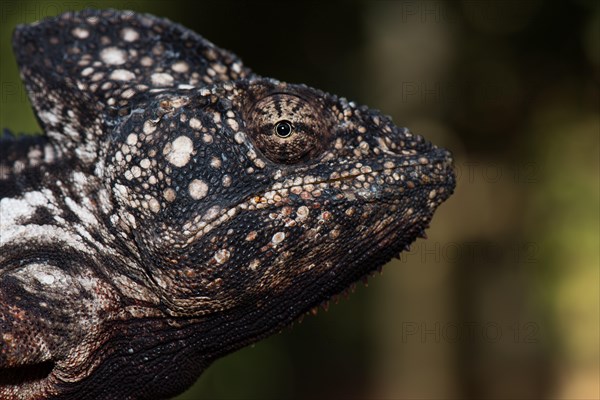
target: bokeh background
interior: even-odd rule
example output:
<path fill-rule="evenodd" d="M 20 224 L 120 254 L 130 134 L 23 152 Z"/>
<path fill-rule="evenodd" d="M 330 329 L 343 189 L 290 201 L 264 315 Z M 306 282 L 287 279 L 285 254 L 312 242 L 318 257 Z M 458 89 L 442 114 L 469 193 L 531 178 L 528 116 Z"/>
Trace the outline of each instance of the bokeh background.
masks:
<path fill-rule="evenodd" d="M 599 154 L 600 2 L 577 0 L 557 2 L 531 1 L 466 1 L 458 2 L 376 1 L 315 2 L 217 1 L 1 1 L 0 80 L 1 127 L 24 132 L 40 132 L 20 82 L 9 42 L 14 25 L 85 7 L 131 9 L 167 17 L 189 27 L 220 46 L 234 51 L 257 73 L 290 82 L 304 83 L 380 109 L 400 124 L 455 152 L 458 180 L 457 192 L 437 212 L 426 240 L 419 239 L 403 257 L 385 266 L 383 275 L 371 278 L 367 289 L 361 284 L 352 297 L 284 332 L 215 362 L 189 391 L 178 399 L 339 398 L 433 399 L 467 398 L 488 399 L 596 399 L 600 398 L 599 322 Z"/>

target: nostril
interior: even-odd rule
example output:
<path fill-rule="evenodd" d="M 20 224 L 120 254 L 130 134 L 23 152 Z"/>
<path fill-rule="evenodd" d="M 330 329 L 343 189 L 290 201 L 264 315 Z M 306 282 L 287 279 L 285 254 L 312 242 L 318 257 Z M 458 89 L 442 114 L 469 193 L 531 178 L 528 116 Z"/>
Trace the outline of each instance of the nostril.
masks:
<path fill-rule="evenodd" d="M 6 385 L 17 386 L 25 384 L 43 380 L 47 378 L 55 367 L 55 362 L 50 360 L 38 363 L 26 365 L 22 365 L 14 367 L 0 368 L 0 386 Z"/>

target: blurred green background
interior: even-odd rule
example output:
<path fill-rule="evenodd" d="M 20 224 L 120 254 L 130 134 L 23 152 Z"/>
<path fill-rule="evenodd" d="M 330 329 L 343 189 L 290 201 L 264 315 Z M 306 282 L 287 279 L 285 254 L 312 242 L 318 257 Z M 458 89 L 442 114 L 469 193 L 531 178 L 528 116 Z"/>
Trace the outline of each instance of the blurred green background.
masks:
<path fill-rule="evenodd" d="M 289 330 L 215 362 L 180 399 L 335 398 L 431 399 L 469 398 L 486 399 L 596 399 L 600 398 L 599 155 L 600 1 L 466 1 L 449 3 L 406 1 L 333 2 L 129 1 L 1 1 L 1 127 L 23 132 L 40 132 L 20 82 L 9 42 L 14 25 L 85 7 L 131 9 L 170 18 L 239 55 L 254 72 L 286 81 L 307 84 L 382 110 L 402 125 L 455 152 L 459 182 L 455 195 L 437 212 L 426 240 L 419 240 L 406 253 L 348 299 Z"/>

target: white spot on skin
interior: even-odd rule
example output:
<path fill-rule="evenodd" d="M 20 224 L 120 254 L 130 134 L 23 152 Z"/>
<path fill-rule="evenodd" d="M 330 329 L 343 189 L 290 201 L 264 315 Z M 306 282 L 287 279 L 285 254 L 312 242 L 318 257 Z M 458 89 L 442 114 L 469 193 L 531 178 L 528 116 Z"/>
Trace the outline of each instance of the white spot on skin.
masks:
<path fill-rule="evenodd" d="M 123 50 L 116 47 L 110 47 L 103 49 L 100 53 L 100 58 L 105 64 L 114 65 L 123 65 L 126 61 L 126 52 Z"/>
<path fill-rule="evenodd" d="M 56 154 L 55 153 L 55 149 L 51 146 L 53 145 L 46 145 L 44 148 L 44 161 L 48 163 L 54 162 Z"/>
<path fill-rule="evenodd" d="M 160 204 L 153 196 L 149 201 L 148 203 L 150 210 L 156 213 L 160 211 Z"/>
<path fill-rule="evenodd" d="M 50 111 L 42 111 L 38 112 L 38 117 L 47 124 L 55 126 L 59 123 L 59 119 L 57 118 L 56 114 Z"/>
<path fill-rule="evenodd" d="M 304 206 L 302 206 L 298 208 L 297 213 L 298 219 L 303 220 L 307 218 L 309 214 L 309 210 L 308 207 Z"/>
<path fill-rule="evenodd" d="M 253 271 L 255 271 L 256 270 L 259 265 L 260 267 L 260 261 L 258 259 L 254 259 L 249 265 L 249 268 Z"/>
<path fill-rule="evenodd" d="M 210 163 L 211 167 L 216 168 L 220 168 L 221 166 L 221 159 L 217 157 L 212 157 Z"/>
<path fill-rule="evenodd" d="M 191 118 L 189 122 L 189 126 L 193 129 L 199 130 L 202 128 L 202 124 L 201 123 L 197 118 L 193 117 L 194 118 Z"/>
<path fill-rule="evenodd" d="M 252 231 L 246 236 L 245 240 L 247 241 L 251 241 L 255 240 L 257 236 L 257 232 L 256 231 Z"/>
<path fill-rule="evenodd" d="M 152 120 L 148 120 L 144 122 L 143 128 L 143 132 L 147 134 L 149 134 L 153 133 L 156 129 L 156 124 L 151 121 Z"/>
<path fill-rule="evenodd" d="M 83 28 L 77 27 L 72 30 L 73 37 L 74 36 L 80 39 L 85 39 L 89 36 L 89 32 L 88 30 Z"/>
<path fill-rule="evenodd" d="M 203 181 L 199 179 L 195 179 L 189 184 L 188 189 L 190 195 L 193 199 L 198 200 L 203 198 L 207 195 L 208 191 L 208 185 Z"/>
<path fill-rule="evenodd" d="M 97 72 L 91 77 L 91 81 L 96 82 L 102 80 L 104 77 L 104 73 L 102 72 Z M 86 88 L 84 85 L 83 87 L 78 87 L 82 90 L 85 90 Z"/>
<path fill-rule="evenodd" d="M 81 75 L 85 77 L 93 73 L 94 72 L 94 68 L 90 67 L 87 67 L 81 71 Z"/>
<path fill-rule="evenodd" d="M 155 73 L 151 75 L 151 81 L 154 86 L 164 87 L 165 86 L 173 86 L 174 80 L 173 76 L 169 74 L 165 73 Z"/>
<path fill-rule="evenodd" d="M 32 263 L 27 265 L 17 273 L 15 275 L 20 281 L 27 283 L 31 282 L 31 278 L 35 278 L 40 283 L 46 285 L 54 285 L 54 289 L 58 286 L 64 286 L 70 282 L 71 278 L 64 274 L 64 272 L 55 266 L 50 264 L 40 263 Z"/>
<path fill-rule="evenodd" d="M 179 73 L 184 73 L 188 72 L 189 68 L 188 64 L 186 62 L 182 61 L 178 61 L 171 66 L 172 70 Z"/>
<path fill-rule="evenodd" d="M 140 64 L 145 67 L 150 67 L 153 63 L 153 62 L 152 58 L 148 56 L 144 56 L 140 61 Z"/>
<path fill-rule="evenodd" d="M 39 149 L 34 147 L 35 148 L 31 148 L 27 154 L 27 159 L 29 160 L 29 164 L 34 165 L 38 165 L 40 162 L 42 158 L 42 150 Z"/>
<path fill-rule="evenodd" d="M 220 211 L 220 207 L 218 206 L 214 206 L 210 208 L 203 217 L 204 220 L 211 220 L 215 218 L 219 213 Z"/>
<path fill-rule="evenodd" d="M 129 192 L 127 187 L 123 185 L 119 184 L 116 184 L 114 188 L 115 188 L 115 192 L 120 195 L 120 197 L 124 199 L 128 197 L 129 197 Z"/>
<path fill-rule="evenodd" d="M 134 177 L 137 178 L 141 176 L 141 169 L 140 167 L 136 165 L 131 168 L 131 172 Z"/>
<path fill-rule="evenodd" d="M 131 88 L 129 88 L 124 91 L 123 92 L 121 95 L 122 98 L 128 99 L 134 96 L 135 94 L 135 90 Z"/>
<path fill-rule="evenodd" d="M 285 233 L 282 232 L 278 232 L 274 234 L 272 238 L 272 243 L 276 245 L 282 242 L 285 238 Z"/>
<path fill-rule="evenodd" d="M 230 257 L 230 253 L 229 251 L 225 249 L 220 249 L 222 250 L 217 251 L 214 256 L 215 261 L 219 264 L 223 264 L 228 261 Z"/>
<path fill-rule="evenodd" d="M 266 165 L 266 163 L 261 159 L 256 158 L 258 159 L 254 160 L 254 164 L 259 168 L 261 169 L 265 167 Z"/>
<path fill-rule="evenodd" d="M 36 277 L 40 283 L 48 285 L 52 285 L 55 281 L 55 277 L 52 275 L 44 273 L 46 272 L 40 271 L 36 276 Z"/>
<path fill-rule="evenodd" d="M 142 168 L 146 169 L 150 168 L 151 164 L 150 160 L 148 158 L 144 158 L 146 159 L 141 160 L 139 164 Z"/>
<path fill-rule="evenodd" d="M 237 132 L 236 134 L 235 132 L 234 138 L 237 143 L 240 144 L 244 143 L 245 139 L 245 134 L 242 132 Z"/>
<path fill-rule="evenodd" d="M 166 200 L 170 202 L 174 201 L 176 198 L 176 193 L 172 188 L 168 188 L 164 190 L 163 195 Z"/>
<path fill-rule="evenodd" d="M 131 227 L 135 229 L 137 228 L 137 224 L 134 216 L 130 213 L 126 212 L 124 215 Z"/>
<path fill-rule="evenodd" d="M 137 135 L 134 133 L 130 133 L 132 134 L 129 134 L 126 140 L 126 143 L 131 146 L 133 146 L 137 143 L 138 139 Z"/>
<path fill-rule="evenodd" d="M 230 118 L 228 119 L 227 120 L 227 124 L 232 130 L 236 131 L 239 129 L 239 125 L 236 120 Z"/>
<path fill-rule="evenodd" d="M 116 69 L 110 74 L 109 78 L 114 80 L 123 81 L 127 81 L 132 80 L 136 77 L 134 73 L 128 70 L 122 69 Z"/>
<path fill-rule="evenodd" d="M 174 165 L 178 167 L 182 167 L 186 165 L 189 161 L 193 150 L 193 142 L 189 137 L 185 136 L 180 136 L 171 143 L 171 148 L 166 155 L 167 161 Z M 164 150 L 167 150 L 166 146 Z"/>
<path fill-rule="evenodd" d="M 135 30 L 131 28 L 123 28 L 121 31 L 121 36 L 124 41 L 129 42 L 133 42 L 139 39 L 139 33 Z"/>

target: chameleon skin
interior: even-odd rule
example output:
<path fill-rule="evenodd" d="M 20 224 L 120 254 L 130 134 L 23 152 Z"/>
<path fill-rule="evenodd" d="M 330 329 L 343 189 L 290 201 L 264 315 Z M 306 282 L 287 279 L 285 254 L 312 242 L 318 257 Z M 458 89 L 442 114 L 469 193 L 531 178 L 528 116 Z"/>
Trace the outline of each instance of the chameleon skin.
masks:
<path fill-rule="evenodd" d="M 215 359 L 281 330 L 299 317 L 382 266 L 424 233 L 437 207 L 452 194 L 455 184 L 451 155 L 374 110 L 302 85 L 288 84 L 253 74 L 237 57 L 169 20 L 128 12 L 87 10 L 16 28 L 13 45 L 21 73 L 44 135 L 17 139 L 5 134 L 0 145 L 0 399 L 78 398 L 131 399 L 172 397 L 188 388 Z"/>

